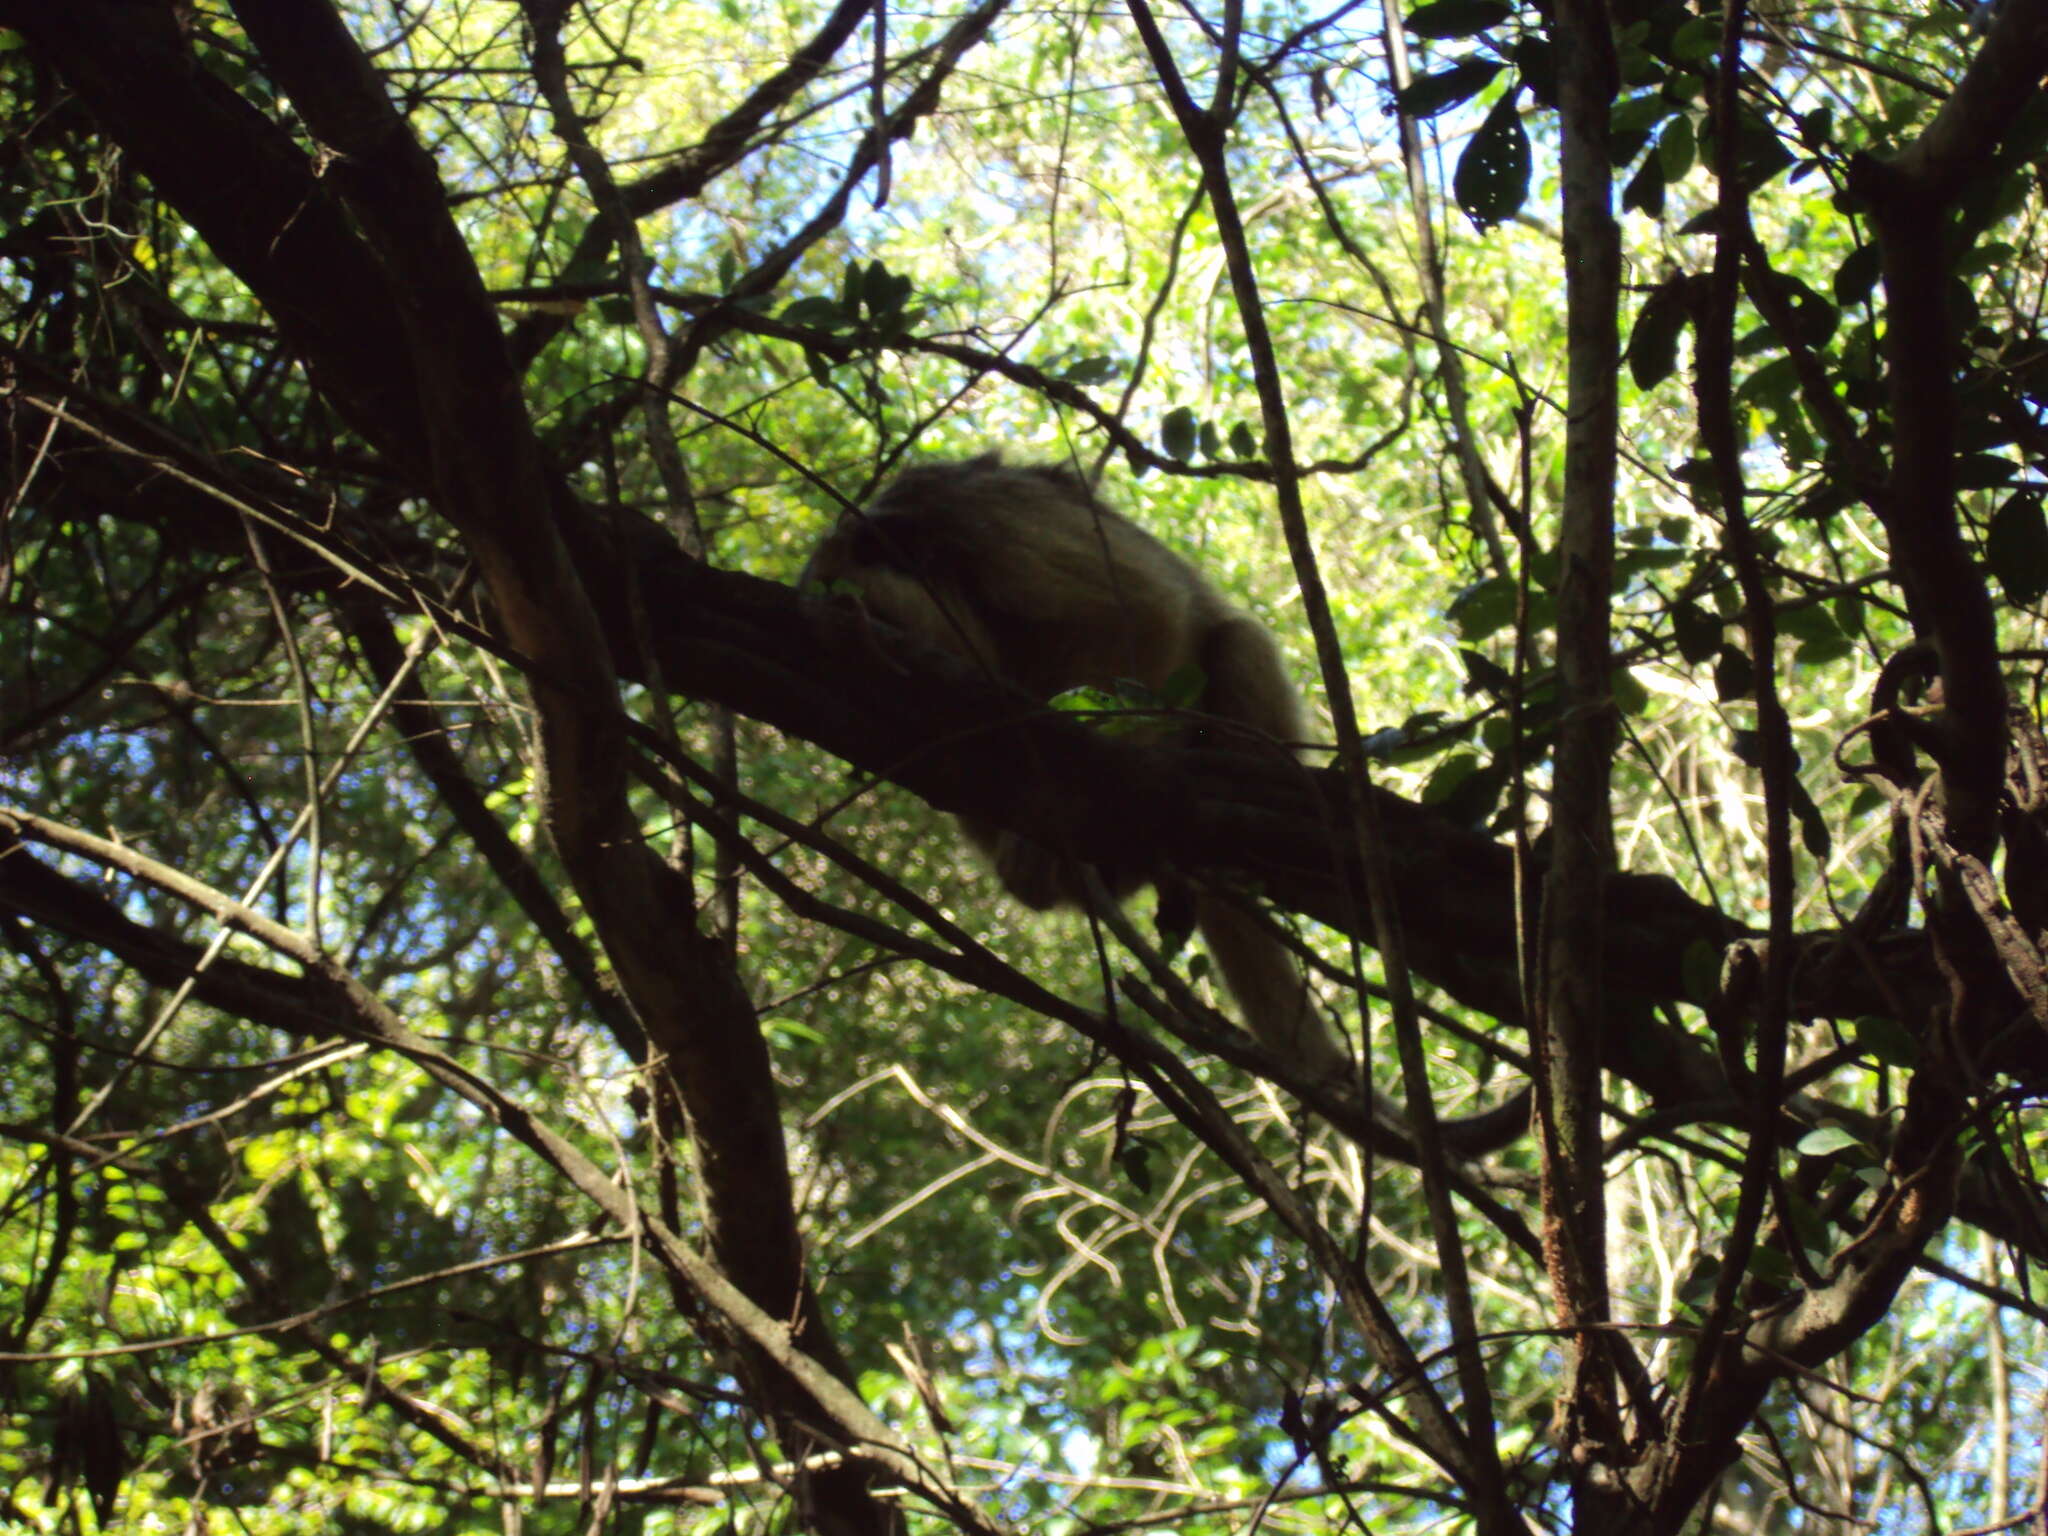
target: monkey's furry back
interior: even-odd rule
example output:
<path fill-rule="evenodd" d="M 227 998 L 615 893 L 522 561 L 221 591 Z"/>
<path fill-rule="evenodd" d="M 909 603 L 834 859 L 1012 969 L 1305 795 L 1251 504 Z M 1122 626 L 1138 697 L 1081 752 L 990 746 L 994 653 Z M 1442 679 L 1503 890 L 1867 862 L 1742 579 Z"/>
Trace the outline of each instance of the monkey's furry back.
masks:
<path fill-rule="evenodd" d="M 1292 744 L 1301 737 L 1300 707 L 1275 644 L 1264 628 L 1226 602 L 1190 563 L 1102 504 L 1079 476 L 1051 466 L 1015 467 L 988 455 L 905 470 L 865 510 L 846 516 L 817 548 L 803 576 L 806 588 L 852 586 L 869 612 L 933 645 L 973 659 L 996 677 L 1042 700 L 1080 686 L 1111 690 L 1127 679 L 1160 693 L 1175 674 L 1192 663 L 1205 678 L 1199 709 L 1211 721 L 1233 722 L 1267 743 Z M 1353 1071 L 1349 1054 L 1317 1012 L 1292 954 L 1253 917 L 1222 893 L 1196 892 L 1197 923 L 1254 1036 L 1311 1076 L 1337 1079 Z M 1019 832 L 963 816 L 962 832 L 989 857 L 1008 892 L 1034 909 L 1086 901 L 1090 867 L 1115 896 L 1127 895 L 1159 872 L 1106 867 L 1085 849 L 1055 848 Z"/>
<path fill-rule="evenodd" d="M 1192 662 L 1206 678 L 1200 709 L 1282 743 L 1300 739 L 1300 710 L 1277 648 L 1262 627 L 1224 601 L 1193 566 L 1128 520 L 1105 508 L 1079 476 L 1053 466 L 1012 467 L 988 454 L 968 461 L 915 466 L 887 485 L 864 512 L 846 517 L 819 547 L 805 575 L 806 584 L 852 581 L 869 611 L 933 644 L 977 660 L 1005 680 L 1042 700 L 1083 685 L 1109 690 L 1127 679 L 1161 692 L 1173 674 Z"/>

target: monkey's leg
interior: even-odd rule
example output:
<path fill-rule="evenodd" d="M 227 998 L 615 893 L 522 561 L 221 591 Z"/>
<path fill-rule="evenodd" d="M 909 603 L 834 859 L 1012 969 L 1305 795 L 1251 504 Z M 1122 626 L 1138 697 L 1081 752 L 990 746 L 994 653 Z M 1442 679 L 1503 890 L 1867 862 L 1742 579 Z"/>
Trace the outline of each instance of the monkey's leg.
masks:
<path fill-rule="evenodd" d="M 958 820 L 964 837 L 987 859 L 1006 891 L 1020 903 L 1039 912 L 1081 900 L 1081 883 L 1073 862 L 1008 830 L 964 816 Z"/>
<path fill-rule="evenodd" d="M 1267 1048 L 1291 1062 L 1310 1077 L 1332 1081 L 1348 1088 L 1356 1086 L 1357 1066 L 1318 1010 L 1294 956 L 1250 915 L 1215 895 L 1197 896 L 1196 919 L 1203 938 L 1243 1016 L 1246 1027 Z"/>
<path fill-rule="evenodd" d="M 1026 907 L 1041 911 L 1064 906 L 1084 906 L 1089 892 L 1084 862 L 1002 828 L 965 816 L 958 820 L 964 836 L 990 863 L 1007 892 Z M 1119 900 L 1145 883 L 1140 878 L 1100 866 L 1091 866 Z"/>

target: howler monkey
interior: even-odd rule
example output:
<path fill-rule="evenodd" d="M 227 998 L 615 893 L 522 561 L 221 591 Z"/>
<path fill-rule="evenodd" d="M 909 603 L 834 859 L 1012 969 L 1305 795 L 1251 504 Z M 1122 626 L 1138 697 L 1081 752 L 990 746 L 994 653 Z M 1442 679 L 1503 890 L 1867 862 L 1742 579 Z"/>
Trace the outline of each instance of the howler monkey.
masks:
<path fill-rule="evenodd" d="M 1100 502 L 1080 476 L 1052 466 L 1011 466 L 991 455 L 913 467 L 884 487 L 866 509 L 845 516 L 816 548 L 803 577 L 807 589 L 851 585 L 869 613 L 937 647 L 965 656 L 1039 700 L 1085 686 L 1112 692 L 1128 681 L 1162 697 L 1177 674 L 1200 669 L 1199 710 L 1274 743 L 1295 743 L 1302 735 L 1300 706 L 1273 640 L 1258 623 L 1226 602 L 1192 565 Z M 1287 948 L 1237 906 L 1216 894 L 1196 893 L 1196 922 L 1253 1035 L 1313 1078 L 1348 1078 L 1355 1069 L 1314 1005 L 1299 969 Z M 962 833 L 990 859 L 1007 891 L 1034 910 L 1082 903 L 1087 879 L 1075 861 L 1008 829 L 962 817 Z M 1153 873 L 1096 869 L 1119 898 L 1147 882 Z"/>

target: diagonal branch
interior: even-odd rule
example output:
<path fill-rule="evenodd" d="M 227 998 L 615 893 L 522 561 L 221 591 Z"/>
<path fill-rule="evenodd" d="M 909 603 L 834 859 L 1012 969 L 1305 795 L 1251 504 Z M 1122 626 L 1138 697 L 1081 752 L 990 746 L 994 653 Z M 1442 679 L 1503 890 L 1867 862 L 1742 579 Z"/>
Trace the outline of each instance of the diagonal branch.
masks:
<path fill-rule="evenodd" d="M 384 1002 L 305 936 L 137 851 L 25 812 L 0 808 L 0 835 L 28 839 L 127 873 L 213 916 L 216 920 L 300 964 L 346 1032 L 396 1050 L 504 1129 L 590 1200 L 624 1231 L 639 1233 L 659 1261 L 742 1338 L 801 1386 L 832 1431 L 834 1440 L 929 1500 L 964 1530 L 994 1536 L 1003 1530 L 924 1464 L 905 1440 L 881 1421 L 839 1377 L 837 1368 L 807 1352 L 821 1342 L 818 1336 L 803 1337 L 803 1329 L 764 1310 L 719 1269 L 641 1207 L 630 1189 L 620 1185 L 563 1133 L 411 1029 Z"/>

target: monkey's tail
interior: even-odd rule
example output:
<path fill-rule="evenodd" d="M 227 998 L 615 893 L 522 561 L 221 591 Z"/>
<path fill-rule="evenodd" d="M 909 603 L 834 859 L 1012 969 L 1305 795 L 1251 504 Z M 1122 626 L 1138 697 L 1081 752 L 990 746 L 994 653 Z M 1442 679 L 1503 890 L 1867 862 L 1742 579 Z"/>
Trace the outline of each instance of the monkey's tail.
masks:
<path fill-rule="evenodd" d="M 1251 1033 L 1274 1054 L 1350 1094 L 1358 1089 L 1358 1066 L 1316 1006 L 1293 954 L 1246 911 L 1215 896 L 1196 896 L 1197 925 Z M 1532 1091 L 1526 1084 L 1502 1104 L 1466 1117 L 1439 1121 L 1442 1146 L 1455 1157 L 1472 1160 L 1500 1150 L 1529 1133 Z M 1367 1084 L 1368 1096 L 1378 1122 L 1402 1138 L 1414 1138 L 1404 1105 Z"/>
<path fill-rule="evenodd" d="M 1294 956 L 1249 913 L 1215 895 L 1197 896 L 1196 923 L 1252 1034 L 1270 1049 L 1315 1077 L 1351 1083 L 1357 1071 L 1350 1057 L 1317 1008 Z M 1263 627 L 1245 615 L 1229 612 L 1218 618 L 1202 636 L 1198 659 L 1205 673 L 1204 710 L 1215 716 L 1240 723 L 1279 744 L 1296 743 L 1304 735 L 1300 707 L 1277 646 Z"/>
<path fill-rule="evenodd" d="M 1251 915 L 1218 896 L 1202 894 L 1196 898 L 1196 924 L 1242 1015 L 1247 1029 L 1268 1049 L 1313 1077 L 1348 1084 L 1356 1078 L 1356 1066 L 1319 1011 L 1293 954 Z"/>

